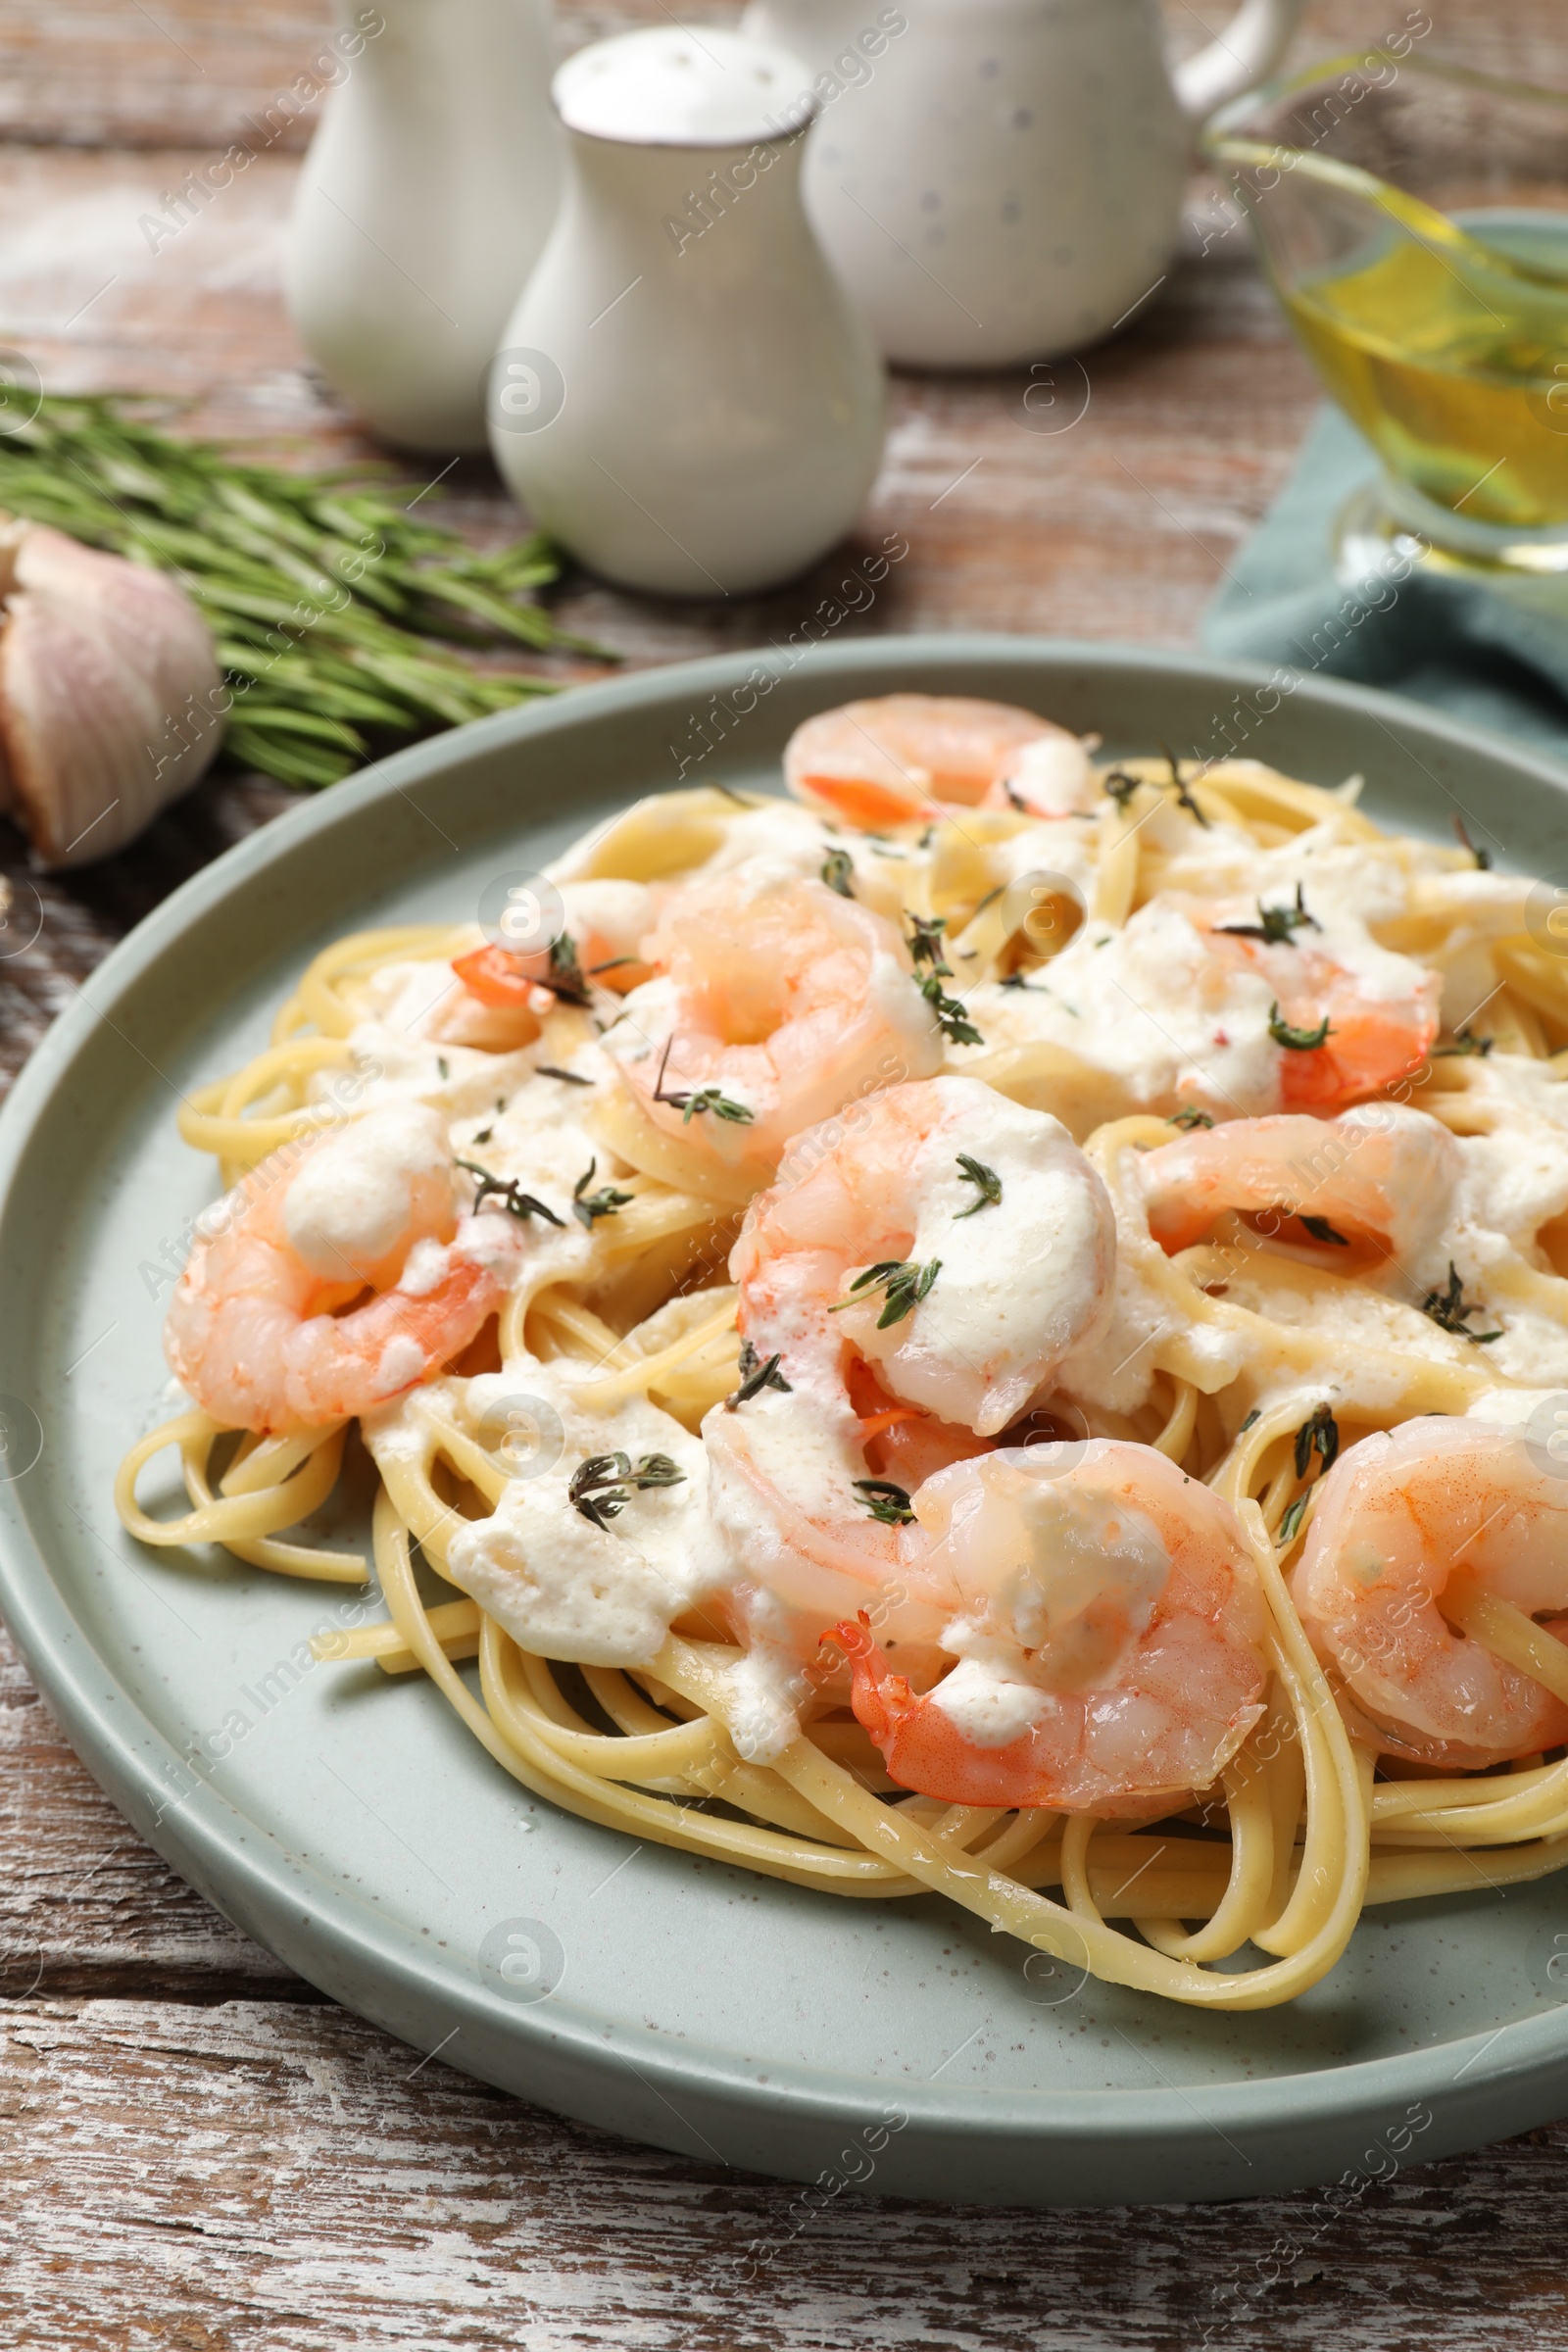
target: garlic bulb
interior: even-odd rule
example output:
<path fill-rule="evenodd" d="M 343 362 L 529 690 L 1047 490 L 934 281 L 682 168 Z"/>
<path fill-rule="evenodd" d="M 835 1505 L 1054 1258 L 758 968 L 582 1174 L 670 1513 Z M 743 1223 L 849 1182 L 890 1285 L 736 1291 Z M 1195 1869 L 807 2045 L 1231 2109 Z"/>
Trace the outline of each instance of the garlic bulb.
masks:
<path fill-rule="evenodd" d="M 29 838 L 36 864 L 53 869 L 101 859 L 139 834 L 162 807 L 187 789 L 206 770 L 220 741 L 226 703 L 210 632 L 192 602 L 173 580 L 124 558 L 91 549 L 50 527 L 0 514 L 0 811 L 13 817 Z"/>

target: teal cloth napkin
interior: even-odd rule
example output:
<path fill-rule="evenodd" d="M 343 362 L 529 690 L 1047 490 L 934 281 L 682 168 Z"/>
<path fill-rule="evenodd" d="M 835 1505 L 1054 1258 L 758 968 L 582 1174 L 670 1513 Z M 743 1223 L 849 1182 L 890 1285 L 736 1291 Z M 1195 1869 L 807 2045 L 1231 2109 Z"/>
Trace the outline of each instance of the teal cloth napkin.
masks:
<path fill-rule="evenodd" d="M 1442 708 L 1465 721 L 1524 738 L 1537 750 L 1568 760 L 1568 579 L 1551 578 L 1476 582 L 1413 571 L 1406 579 L 1348 587 L 1334 576 L 1329 542 L 1331 523 L 1347 496 L 1380 469 L 1374 450 L 1338 410 L 1326 407 L 1316 417 L 1289 481 L 1203 614 L 1200 643 L 1215 656 L 1316 672 L 1384 688 Z"/>

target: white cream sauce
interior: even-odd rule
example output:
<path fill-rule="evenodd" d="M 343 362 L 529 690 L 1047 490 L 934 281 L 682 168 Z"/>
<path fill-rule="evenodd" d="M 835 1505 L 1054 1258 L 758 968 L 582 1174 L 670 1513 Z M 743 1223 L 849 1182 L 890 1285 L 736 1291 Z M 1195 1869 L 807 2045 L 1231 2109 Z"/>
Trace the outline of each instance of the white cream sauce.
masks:
<path fill-rule="evenodd" d="M 1069 1349 L 1104 1319 L 1113 1269 L 1113 1215 L 1101 1179 L 1057 1120 L 1013 1103 L 976 1082 L 955 1077 L 932 1080 L 944 1113 L 918 1149 L 904 1197 L 886 1200 L 888 1224 L 913 1228 L 907 1259 L 940 1268 L 924 1298 L 901 1321 L 879 1330 L 886 1293 L 843 1311 L 846 1336 L 874 1363 L 891 1394 L 989 1436 L 1021 1413 Z M 995 1204 L 960 1165 L 960 1152 L 990 1171 L 1002 1190 Z"/>
<path fill-rule="evenodd" d="M 498 1429 L 510 1412 L 527 1435 L 520 1461 L 492 1516 L 465 1526 L 449 1544 L 450 1576 L 527 1650 L 603 1667 L 645 1665 L 659 1652 L 672 1620 L 714 1582 L 713 1549 L 706 1530 L 707 1459 L 702 1442 L 641 1396 L 626 1400 L 609 1414 L 590 1411 L 576 1397 L 582 1369 L 524 1357 L 468 1384 L 467 1411 L 484 1435 L 488 1416 Z M 679 1485 L 627 1491 L 624 1506 L 601 1527 L 569 1498 L 570 1479 L 588 1457 L 619 1451 L 635 1464 L 649 1454 L 665 1454 L 685 1474 Z"/>

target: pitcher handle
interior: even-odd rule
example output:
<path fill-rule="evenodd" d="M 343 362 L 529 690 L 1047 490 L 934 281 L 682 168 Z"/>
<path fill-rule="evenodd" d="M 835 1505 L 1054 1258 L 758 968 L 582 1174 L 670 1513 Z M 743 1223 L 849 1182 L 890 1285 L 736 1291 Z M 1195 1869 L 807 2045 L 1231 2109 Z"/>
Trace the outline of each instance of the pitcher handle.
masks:
<path fill-rule="evenodd" d="M 1223 33 L 1176 68 L 1174 77 L 1178 100 L 1190 121 L 1199 124 L 1222 105 L 1253 88 L 1279 66 L 1303 9 L 1304 0 L 1246 0 Z"/>

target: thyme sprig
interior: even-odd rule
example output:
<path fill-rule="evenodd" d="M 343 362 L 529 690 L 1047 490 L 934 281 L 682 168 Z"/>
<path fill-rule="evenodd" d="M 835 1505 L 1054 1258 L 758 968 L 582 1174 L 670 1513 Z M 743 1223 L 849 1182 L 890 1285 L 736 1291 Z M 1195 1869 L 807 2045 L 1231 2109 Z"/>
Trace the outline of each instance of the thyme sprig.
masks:
<path fill-rule="evenodd" d="M 696 1090 L 665 1091 L 663 1081 L 673 1041 L 672 1037 L 666 1042 L 653 1100 L 682 1110 L 682 1125 L 689 1125 L 694 1116 L 710 1112 L 719 1119 L 733 1123 L 751 1123 L 756 1115 L 751 1108 L 724 1096 L 718 1086 L 711 1085 Z"/>
<path fill-rule="evenodd" d="M 856 896 L 853 889 L 854 864 L 850 854 L 842 848 L 830 848 L 826 853 L 819 876 L 825 885 L 847 900 Z"/>
<path fill-rule="evenodd" d="M 1171 785 L 1178 805 L 1191 814 L 1202 829 L 1211 829 L 1210 822 L 1192 795 L 1190 783 L 1183 779 L 1180 763 L 1173 752 L 1166 744 L 1160 746 L 1170 770 Z"/>
<path fill-rule="evenodd" d="M 895 1482 L 874 1478 L 853 1480 L 852 1485 L 861 1494 L 863 1505 L 872 1519 L 882 1524 L 895 1527 L 913 1524 L 915 1517 L 911 1507 L 909 1492 Z"/>
<path fill-rule="evenodd" d="M 793 1393 L 792 1384 L 781 1374 L 781 1354 L 775 1353 L 765 1359 L 760 1358 L 752 1342 L 748 1339 L 742 1343 L 739 1361 L 740 1385 L 724 1400 L 724 1410 L 732 1412 L 769 1387 L 787 1394 Z"/>
<path fill-rule="evenodd" d="M 850 1295 L 828 1310 L 836 1313 L 855 1303 L 870 1303 L 859 1295 L 879 1287 L 885 1291 L 885 1300 L 877 1326 L 878 1331 L 895 1325 L 906 1317 L 928 1295 L 941 1269 L 941 1260 L 932 1259 L 923 1267 L 912 1261 L 881 1261 L 863 1271 L 852 1284 Z"/>
<path fill-rule="evenodd" d="M 1123 770 L 1112 768 L 1102 778 L 1102 788 L 1121 813 L 1125 814 L 1130 801 L 1141 787 L 1144 780 L 1133 776 Z"/>
<path fill-rule="evenodd" d="M 619 1451 L 590 1457 L 580 1464 L 568 1483 L 568 1498 L 582 1516 L 603 1529 L 628 1504 L 632 1491 L 666 1488 L 685 1481 L 686 1475 L 667 1454 L 657 1452 L 644 1455 L 635 1467 L 626 1452 Z"/>
<path fill-rule="evenodd" d="M 559 578 L 560 558 L 537 534 L 486 555 L 414 514 L 421 491 L 388 478 L 391 468 L 365 461 L 327 472 L 295 472 L 164 430 L 178 405 L 147 395 L 46 396 L 33 416 L 0 435 L 0 507 L 177 577 L 210 624 L 230 696 L 222 752 L 227 760 L 306 789 L 330 785 L 391 742 L 465 722 L 557 689 L 556 681 L 532 673 L 476 667 L 438 645 L 576 650 L 609 659 L 602 649 L 565 635 L 533 596 Z"/>
<path fill-rule="evenodd" d="M 1320 1243 L 1346 1247 L 1350 1246 L 1348 1238 L 1335 1229 L 1327 1218 L 1303 1213 L 1298 1220 L 1311 1237 Z"/>
<path fill-rule="evenodd" d="M 1494 1050 L 1496 1040 L 1492 1036 L 1478 1036 L 1466 1025 L 1455 1032 L 1453 1043 L 1447 1046 L 1432 1049 L 1432 1058 L 1463 1056 L 1488 1056 Z"/>
<path fill-rule="evenodd" d="M 1327 1014 L 1315 1030 L 1293 1026 L 1281 1017 L 1277 1001 L 1271 1004 L 1268 1026 L 1270 1036 L 1282 1047 L 1294 1051 L 1314 1051 L 1322 1047 L 1334 1032 Z"/>
<path fill-rule="evenodd" d="M 1467 1328 L 1467 1317 L 1486 1311 L 1481 1301 L 1465 1302 L 1461 1282 L 1454 1263 L 1449 1260 L 1447 1286 L 1445 1292 L 1431 1291 L 1422 1301 L 1421 1311 L 1445 1331 L 1479 1345 L 1490 1345 L 1503 1336 L 1501 1329 L 1478 1334 Z"/>
<path fill-rule="evenodd" d="M 966 1153 L 956 1155 L 956 1163 L 965 1181 L 974 1184 L 978 1189 L 979 1196 L 970 1207 L 957 1213 L 955 1221 L 962 1221 L 990 1205 L 1000 1205 L 1003 1198 L 1002 1180 L 995 1170 Z"/>
<path fill-rule="evenodd" d="M 1340 1444 L 1340 1431 L 1331 1409 L 1326 1402 L 1319 1405 L 1296 1433 L 1294 1458 L 1297 1477 L 1305 1479 L 1314 1450 L 1321 1459 L 1321 1476 L 1330 1469 L 1338 1455 Z"/>
<path fill-rule="evenodd" d="M 478 1179 L 473 1208 L 476 1213 L 489 1197 L 496 1197 L 509 1213 L 525 1222 L 537 1213 L 553 1226 L 564 1228 L 564 1220 L 534 1196 L 521 1190 L 519 1179 L 501 1179 L 478 1164 L 465 1158 L 457 1158 L 454 1164 Z"/>
<path fill-rule="evenodd" d="M 1194 1105 L 1185 1105 L 1175 1113 L 1168 1116 L 1165 1122 L 1185 1132 L 1190 1132 L 1195 1129 L 1211 1129 L 1215 1123 L 1212 1115 Z"/>
<path fill-rule="evenodd" d="M 573 1214 L 591 1234 L 596 1219 L 616 1213 L 635 1198 L 632 1194 L 608 1185 L 593 1194 L 586 1192 L 596 1173 L 597 1159 L 595 1155 L 573 1189 Z"/>
<path fill-rule="evenodd" d="M 1477 870 L 1488 871 L 1493 870 L 1494 860 L 1492 853 L 1484 848 L 1478 848 L 1471 839 L 1464 817 L 1456 812 L 1452 820 L 1454 832 L 1463 849 L 1468 853 Z"/>
<path fill-rule="evenodd" d="M 981 1045 L 985 1042 L 982 1033 L 970 1022 L 961 1002 L 946 994 L 941 981 L 953 975 L 951 966 L 945 959 L 943 934 L 946 928 L 946 917 L 926 917 L 911 912 L 909 937 L 907 943 L 921 994 L 926 1000 L 944 1036 L 952 1043 Z M 921 964 L 929 967 L 921 977 Z"/>
<path fill-rule="evenodd" d="M 1240 923 L 1215 926 L 1219 934 L 1258 939 L 1269 944 L 1295 945 L 1294 932 L 1303 925 L 1321 933 L 1322 926 L 1304 906 L 1303 885 L 1298 882 L 1294 906 L 1265 906 L 1260 899 L 1256 902 L 1259 920 L 1255 924 Z"/>
<path fill-rule="evenodd" d="M 592 1079 L 557 1065 L 547 1064 L 535 1064 L 534 1075 L 541 1075 L 581 1088 L 591 1088 L 594 1083 Z"/>
<path fill-rule="evenodd" d="M 1319 1405 L 1296 1433 L 1294 1451 L 1295 1470 L 1298 1479 L 1307 1479 L 1314 1452 L 1319 1456 L 1318 1478 L 1325 1476 L 1338 1456 L 1340 1446 L 1340 1432 L 1332 1411 L 1326 1402 Z M 1277 1543 L 1282 1549 L 1294 1542 L 1309 1504 L 1313 1488 L 1308 1487 L 1291 1502 L 1282 1518 Z M 1245 1430 L 1258 1417 L 1255 1409 L 1241 1426 Z"/>

